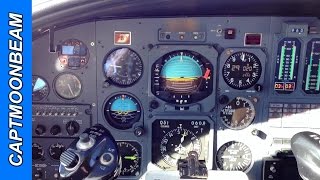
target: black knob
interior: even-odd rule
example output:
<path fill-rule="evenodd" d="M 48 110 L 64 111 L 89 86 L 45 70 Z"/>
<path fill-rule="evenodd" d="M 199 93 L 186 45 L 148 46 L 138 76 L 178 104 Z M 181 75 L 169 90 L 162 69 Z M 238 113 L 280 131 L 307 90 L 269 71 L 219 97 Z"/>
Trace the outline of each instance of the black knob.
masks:
<path fill-rule="evenodd" d="M 255 84 L 254 88 L 257 92 L 261 92 L 263 90 L 263 86 L 259 84 Z"/>
<path fill-rule="evenodd" d="M 62 153 L 60 157 L 60 161 L 61 165 L 62 165 L 68 168 L 72 168 L 76 166 L 79 160 L 78 154 L 77 156 L 74 152 L 67 150 Z"/>
<path fill-rule="evenodd" d="M 157 109 L 159 106 L 159 102 L 155 100 L 152 100 L 149 105 L 150 108 L 153 109 Z"/>
<path fill-rule="evenodd" d="M 78 123 L 74 121 L 69 121 L 66 125 L 66 129 L 68 134 L 71 136 L 73 136 L 75 134 L 79 132 L 80 127 Z"/>
<path fill-rule="evenodd" d="M 42 146 L 37 143 L 32 143 L 32 160 L 38 160 L 42 159 L 44 155 L 44 151 Z"/>
<path fill-rule="evenodd" d="M 33 175 L 34 178 L 37 179 L 41 179 L 42 177 L 42 172 L 40 171 L 36 171 Z"/>
<path fill-rule="evenodd" d="M 221 104 L 225 104 L 229 102 L 229 100 L 228 96 L 224 95 L 221 95 L 219 98 L 219 103 Z"/>
<path fill-rule="evenodd" d="M 139 127 L 141 126 L 137 127 L 134 129 L 134 134 L 138 137 L 142 136 L 144 134 L 144 130 L 143 127 Z"/>
<path fill-rule="evenodd" d="M 65 146 L 64 145 L 59 143 L 54 143 L 56 144 L 52 144 L 49 149 L 49 154 L 51 158 L 55 160 L 59 160 L 61 155 L 65 150 Z"/>
<path fill-rule="evenodd" d="M 60 133 L 61 131 L 61 127 L 59 125 L 55 125 L 51 127 L 53 128 L 50 129 L 50 133 L 53 135 L 56 135 Z"/>
<path fill-rule="evenodd" d="M 46 127 L 40 124 L 39 123 L 35 129 L 35 133 L 38 135 L 43 135 L 45 133 L 46 129 Z"/>

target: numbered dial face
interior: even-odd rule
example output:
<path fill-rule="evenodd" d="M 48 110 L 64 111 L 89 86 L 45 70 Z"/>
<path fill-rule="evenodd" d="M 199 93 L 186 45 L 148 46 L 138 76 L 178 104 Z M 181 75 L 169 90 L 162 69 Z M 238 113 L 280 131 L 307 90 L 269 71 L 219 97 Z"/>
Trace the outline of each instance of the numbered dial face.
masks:
<path fill-rule="evenodd" d="M 140 105 L 136 99 L 130 95 L 126 94 L 119 94 L 112 97 L 105 103 L 104 112 L 105 117 L 109 124 L 118 129 L 127 129 L 131 128 L 133 124 L 140 120 L 141 113 L 141 109 Z"/>
<path fill-rule="evenodd" d="M 81 82 L 78 77 L 72 74 L 61 74 L 56 78 L 54 86 L 55 86 L 55 89 L 58 95 L 63 98 L 69 100 L 74 99 L 80 96 L 82 88 L 82 86 Z"/>
<path fill-rule="evenodd" d="M 139 143 L 135 142 L 123 141 L 119 141 L 121 142 L 117 142 L 118 147 L 122 162 L 121 174 L 119 175 L 124 176 L 138 176 L 140 175 L 141 161 L 141 147 Z"/>
<path fill-rule="evenodd" d="M 193 51 L 182 50 L 180 51 L 174 51 L 167 54 L 158 59 L 152 66 L 152 93 L 157 97 L 167 102 L 175 104 L 188 104 L 192 103 L 197 102 L 207 97 L 212 93 L 213 85 L 213 69 L 212 65 L 205 57 L 198 53 Z"/>
<path fill-rule="evenodd" d="M 37 143 L 32 143 L 32 158 L 33 160 L 37 160 L 42 159 L 44 155 L 44 151 L 42 146 Z"/>
<path fill-rule="evenodd" d="M 183 159 L 187 157 L 189 152 L 193 151 L 197 152 L 200 158 L 205 159 L 207 158 L 208 148 L 208 137 L 210 126 L 208 122 L 203 120 L 193 121 L 169 120 L 158 120 L 153 123 L 153 130 L 152 137 L 153 141 L 152 150 L 152 162 L 158 166 L 163 169 L 176 169 L 176 164 L 179 159 Z"/>
<path fill-rule="evenodd" d="M 38 76 L 33 75 L 32 78 L 32 100 L 35 101 L 40 101 L 44 99 L 44 98 L 48 96 L 49 92 L 49 87 L 47 82 L 42 78 Z"/>
<path fill-rule="evenodd" d="M 249 88 L 256 84 L 260 78 L 262 72 L 262 68 L 261 63 L 259 59 L 255 54 L 247 52 L 237 52 L 233 54 L 226 60 L 226 61 L 223 67 L 222 74 L 225 82 L 232 88 L 240 90 L 248 89 Z"/>
<path fill-rule="evenodd" d="M 216 160 L 217 166 L 220 170 L 233 171 L 241 171 L 245 172 L 249 171 L 252 163 L 252 154 L 250 148 L 246 145 L 240 142 L 232 141 L 227 143 L 226 143 L 220 147 L 217 153 Z"/>
<path fill-rule="evenodd" d="M 119 48 L 121 49 L 117 49 L 112 52 L 105 58 L 104 62 L 104 72 L 109 82 L 118 86 L 122 86 L 125 87 L 130 86 L 136 83 L 140 78 L 142 74 L 143 70 L 143 63 L 141 59 L 137 53 L 128 48 Z"/>
<path fill-rule="evenodd" d="M 243 129 L 247 127 L 251 124 L 255 117 L 255 110 L 254 106 L 251 101 L 245 98 L 241 97 L 237 97 L 234 99 L 223 108 L 220 113 L 220 117 L 225 126 L 229 127 L 227 128 L 238 130 Z"/>
<path fill-rule="evenodd" d="M 83 67 L 88 63 L 89 59 L 89 51 L 87 47 L 82 41 L 75 39 L 68 39 L 61 44 L 61 49 L 58 50 L 58 52 L 60 64 L 62 67 L 66 67 L 70 69 L 79 69 Z"/>
<path fill-rule="evenodd" d="M 51 158 L 55 160 L 59 160 L 60 159 L 60 155 L 65 151 L 65 146 L 63 144 L 59 143 L 54 143 L 56 144 L 52 144 L 49 148 L 49 154 Z"/>

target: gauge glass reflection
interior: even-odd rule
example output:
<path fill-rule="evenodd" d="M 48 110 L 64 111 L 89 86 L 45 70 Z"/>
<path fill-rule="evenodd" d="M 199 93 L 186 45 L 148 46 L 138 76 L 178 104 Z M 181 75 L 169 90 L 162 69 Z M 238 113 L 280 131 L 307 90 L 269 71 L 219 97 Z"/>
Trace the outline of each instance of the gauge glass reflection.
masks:
<path fill-rule="evenodd" d="M 122 130 L 131 128 L 133 124 L 140 120 L 141 113 L 141 109 L 140 105 L 137 100 L 133 96 L 126 94 L 119 94 L 112 97 L 105 103 L 104 112 L 105 118 L 109 123 L 112 126 L 118 129 L 122 129 Z"/>
<path fill-rule="evenodd" d="M 121 87 L 127 87 L 132 85 L 136 83 L 140 78 L 142 74 L 143 70 L 143 64 L 141 59 L 137 53 L 132 50 L 128 48 L 121 48 L 113 51 L 106 57 L 104 63 L 104 67 L 103 67 L 105 75 L 110 83 Z"/>
<path fill-rule="evenodd" d="M 61 74 L 56 78 L 54 86 L 56 91 L 58 95 L 64 99 L 69 100 L 74 99 L 80 96 L 82 88 L 82 86 L 81 82 L 77 76 L 73 74 L 67 73 L 63 74 Z"/>

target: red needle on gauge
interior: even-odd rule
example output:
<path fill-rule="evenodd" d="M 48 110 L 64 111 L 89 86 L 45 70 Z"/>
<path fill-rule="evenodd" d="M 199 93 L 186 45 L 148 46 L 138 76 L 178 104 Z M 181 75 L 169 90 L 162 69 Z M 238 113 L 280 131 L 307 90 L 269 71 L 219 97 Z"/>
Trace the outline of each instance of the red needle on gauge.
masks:
<path fill-rule="evenodd" d="M 211 73 L 210 69 L 207 68 L 205 73 L 203 77 L 203 78 L 208 79 L 210 75 L 210 71 Z"/>

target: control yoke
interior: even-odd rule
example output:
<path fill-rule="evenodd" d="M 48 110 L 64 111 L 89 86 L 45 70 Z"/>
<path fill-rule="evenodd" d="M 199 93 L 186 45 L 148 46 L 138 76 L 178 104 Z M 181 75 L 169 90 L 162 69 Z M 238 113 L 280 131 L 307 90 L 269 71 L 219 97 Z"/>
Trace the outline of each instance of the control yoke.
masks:
<path fill-rule="evenodd" d="M 291 147 L 297 162 L 297 164 L 300 176 L 305 180 L 319 180 L 320 178 L 320 135 L 317 134 L 312 132 L 301 132 L 295 135 L 294 135 L 291 141 Z"/>

